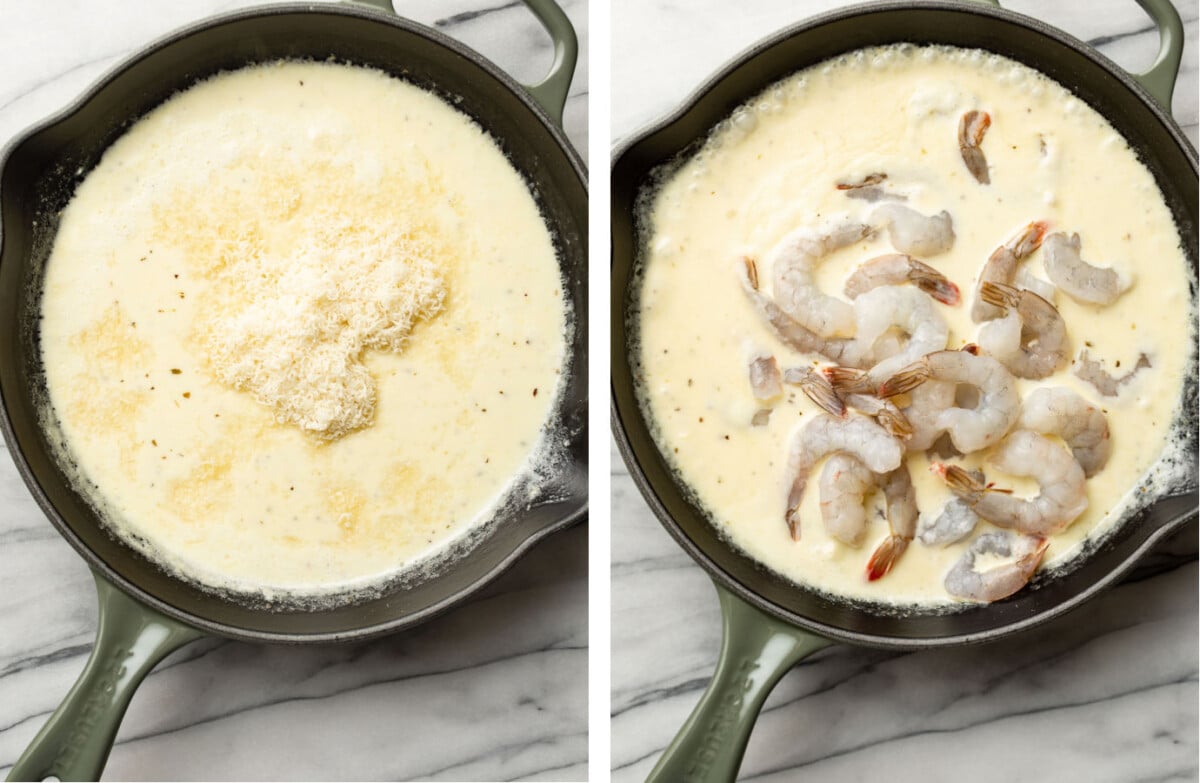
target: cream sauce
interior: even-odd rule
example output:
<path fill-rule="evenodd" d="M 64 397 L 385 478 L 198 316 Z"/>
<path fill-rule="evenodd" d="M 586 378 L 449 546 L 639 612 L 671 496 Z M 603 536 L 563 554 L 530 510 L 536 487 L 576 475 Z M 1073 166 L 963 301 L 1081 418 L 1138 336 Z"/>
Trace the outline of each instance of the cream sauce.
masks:
<path fill-rule="evenodd" d="M 463 114 L 432 94 L 377 71 L 330 63 L 280 62 L 218 75 L 176 95 L 139 121 L 107 151 L 65 209 L 46 272 L 40 331 L 50 405 L 46 419 L 59 425 L 82 487 L 116 532 L 188 577 L 216 587 L 266 594 L 331 592 L 367 586 L 440 552 L 490 516 L 517 476 L 533 466 L 547 439 L 546 420 L 558 393 L 568 319 L 552 238 L 525 183 L 490 136 Z M 389 225 L 436 244 L 437 266 L 447 289 L 443 311 L 418 325 L 400 352 L 365 351 L 362 358 L 377 386 L 374 423 L 327 444 L 279 420 L 247 394 L 216 382 L 199 341 L 222 264 L 251 244 L 260 252 L 286 255 L 302 245 L 327 250 L 334 259 L 340 238 L 321 235 L 331 217 L 341 227 Z"/>
<path fill-rule="evenodd" d="M 776 355 L 780 368 L 829 362 L 820 356 L 795 354 L 776 338 L 740 290 L 734 262 L 740 255 L 761 259 L 790 230 L 843 216 L 865 221 L 874 205 L 848 198 L 833 185 L 886 171 L 886 188 L 907 195 L 907 205 L 926 214 L 949 210 L 957 237 L 951 252 L 925 260 L 958 284 L 964 296 L 958 307 L 936 306 L 950 327 L 950 349 L 975 341 L 978 330 L 969 315 L 976 277 L 990 252 L 1030 220 L 1049 220 L 1052 231 L 1079 232 L 1086 261 L 1116 269 L 1133 286 L 1111 307 L 1089 307 L 1059 292 L 1054 300 L 1067 324 L 1073 358 L 1084 348 L 1120 376 L 1145 352 L 1154 367 L 1140 372 L 1113 399 L 1072 375 L 1073 365 L 1043 381 L 1019 380 L 1022 396 L 1041 385 L 1067 385 L 1107 411 L 1113 452 L 1106 468 L 1087 484 L 1088 508 L 1065 532 L 1053 537 L 1042 568 L 1064 563 L 1079 551 L 1085 539 L 1102 535 L 1137 499 L 1138 485 L 1163 453 L 1177 408 L 1193 335 L 1188 290 L 1189 269 L 1174 222 L 1150 173 L 1107 121 L 1061 86 L 1025 66 L 986 52 L 900 45 L 855 52 L 806 70 L 772 87 L 719 124 L 700 151 L 673 169 L 644 201 L 643 222 L 648 225 L 639 289 L 633 311 L 641 399 L 660 449 L 722 533 L 749 555 L 792 580 L 845 597 L 897 604 L 949 603 L 942 579 L 973 537 L 942 549 L 914 542 L 889 575 L 873 583 L 865 579 L 865 563 L 887 532 L 886 522 L 873 512 L 862 548 L 846 547 L 825 533 L 818 508 L 817 465 L 801 506 L 802 538 L 794 543 L 784 522 L 787 451 L 794 433 L 820 411 L 795 387 L 786 387 L 766 426 L 750 426 L 759 405 L 747 381 L 747 363 L 759 350 Z M 979 185 L 968 172 L 957 148 L 958 118 L 970 108 L 989 111 L 992 121 L 982 146 L 990 165 L 991 185 Z M 840 296 L 845 278 L 865 259 L 894 250 L 883 233 L 831 255 L 817 273 L 821 290 Z M 937 515 L 950 495 L 923 453 L 907 456 L 922 516 Z M 1028 497 L 1037 493 L 1036 484 L 988 469 L 988 479 Z M 1041 250 L 1023 263 L 1027 271 L 1044 279 Z M 982 451 L 961 460 L 967 466 L 983 465 Z M 771 271 L 759 270 L 764 291 L 770 293 Z"/>

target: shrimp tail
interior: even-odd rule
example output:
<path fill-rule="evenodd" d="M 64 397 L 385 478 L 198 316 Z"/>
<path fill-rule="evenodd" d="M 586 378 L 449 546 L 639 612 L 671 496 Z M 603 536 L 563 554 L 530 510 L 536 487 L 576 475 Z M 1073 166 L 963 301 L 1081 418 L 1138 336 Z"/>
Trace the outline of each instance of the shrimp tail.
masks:
<path fill-rule="evenodd" d="M 748 256 L 742 256 L 740 260 L 742 261 L 745 279 L 751 289 L 755 291 L 759 291 L 759 279 L 756 261 Z"/>
<path fill-rule="evenodd" d="M 886 173 L 877 172 L 866 175 L 862 180 L 855 182 L 839 182 L 835 184 L 836 189 L 841 191 L 858 189 L 878 185 L 889 177 Z"/>
<path fill-rule="evenodd" d="M 980 147 L 984 137 L 991 123 L 990 115 L 983 111 L 972 110 L 967 112 L 961 117 L 958 132 L 958 141 L 962 158 L 969 172 L 981 184 L 991 184 L 987 161 Z"/>
<path fill-rule="evenodd" d="M 825 375 L 819 372 L 808 371 L 801 380 L 800 378 L 799 386 L 806 396 L 824 410 L 838 417 L 845 417 L 847 410 L 845 403 L 838 395 L 834 387 Z"/>
<path fill-rule="evenodd" d="M 830 383 L 834 389 L 840 393 L 874 394 L 876 389 L 869 376 L 868 372 L 864 370 L 841 366 L 831 366 L 823 368 L 819 371 Z"/>
<path fill-rule="evenodd" d="M 789 533 L 793 541 L 801 541 L 801 533 L 800 506 L 805 491 L 809 472 L 811 465 L 802 461 L 797 467 L 791 488 L 788 495 L 785 515 L 785 521 L 788 527 Z"/>
<path fill-rule="evenodd" d="M 784 371 L 782 380 L 786 383 L 800 386 L 801 390 L 816 404 L 825 411 L 839 418 L 845 418 L 847 410 L 845 402 L 838 394 L 824 374 L 806 367 L 793 367 Z"/>
<path fill-rule="evenodd" d="M 1017 566 L 1025 576 L 1027 582 L 1036 569 L 1049 545 L 1050 542 L 1048 538 L 1041 536 L 1030 536 L 1034 543 L 1031 551 L 1019 557 L 1016 563 Z"/>
<path fill-rule="evenodd" d="M 790 535 L 793 541 L 801 541 L 801 528 L 798 505 L 788 509 L 785 516 Z"/>
<path fill-rule="evenodd" d="M 1026 258 L 1041 246 L 1050 227 L 1049 221 L 1033 221 L 1026 226 L 1019 235 L 1012 240 L 1009 246 L 1010 250 L 1019 258 Z"/>
<path fill-rule="evenodd" d="M 930 465 L 930 471 L 937 475 L 944 480 L 955 495 L 974 505 L 988 491 L 988 487 L 976 476 L 958 466 L 935 462 Z"/>
<path fill-rule="evenodd" d="M 983 281 L 980 288 L 980 298 L 985 302 L 991 305 L 1007 309 L 1015 309 L 1019 306 L 1021 293 L 1018 289 L 1008 285 L 987 281 Z"/>
<path fill-rule="evenodd" d="M 905 551 L 908 545 L 908 540 L 900 536 L 890 534 L 876 549 L 872 554 L 867 564 L 866 571 L 868 581 L 876 581 L 889 573 L 899 558 Z"/>
<path fill-rule="evenodd" d="M 881 383 L 878 389 L 877 396 L 887 398 L 907 393 L 929 380 L 931 376 L 930 368 L 923 362 L 917 362 L 901 370 Z"/>
<path fill-rule="evenodd" d="M 910 279 L 918 288 L 931 296 L 938 301 L 948 305 L 957 305 L 960 300 L 960 291 L 958 286 L 933 267 L 913 259 L 910 263 L 911 268 L 909 274 Z"/>
<path fill-rule="evenodd" d="M 906 441 L 914 435 L 914 428 L 903 412 L 893 406 L 884 406 L 875 416 L 877 421 L 890 435 Z"/>

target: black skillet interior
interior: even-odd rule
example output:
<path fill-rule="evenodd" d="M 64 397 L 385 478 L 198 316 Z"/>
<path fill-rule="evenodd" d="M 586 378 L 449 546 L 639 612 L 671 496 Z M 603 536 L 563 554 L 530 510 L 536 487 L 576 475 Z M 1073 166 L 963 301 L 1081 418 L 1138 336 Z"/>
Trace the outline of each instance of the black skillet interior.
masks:
<path fill-rule="evenodd" d="M 130 63 L 67 116 L 32 134 L 13 148 L 0 181 L 0 320 L 0 382 L 8 439 L 18 466 L 35 496 L 64 536 L 97 568 L 145 602 L 184 621 L 227 636 L 283 641 L 334 640 L 392 631 L 430 617 L 498 573 L 538 539 L 581 518 L 586 507 L 586 271 L 587 201 L 584 169 L 565 138 L 515 82 L 470 50 L 410 23 L 355 9 L 280 6 L 235 14 L 179 32 Z M 446 97 L 490 132 L 526 179 L 554 233 L 575 325 L 564 392 L 554 424 L 569 442 L 568 456 L 541 503 L 504 513 L 485 529 L 469 553 L 435 576 L 351 605 L 283 610 L 232 602 L 174 579 L 104 531 L 93 511 L 70 486 L 48 449 L 46 436 L 38 425 L 36 406 L 42 386 L 36 339 L 36 283 L 52 242 L 57 217 L 83 175 L 95 165 L 103 151 L 134 121 L 175 92 L 215 72 L 282 58 L 331 59 L 379 68 Z"/>
<path fill-rule="evenodd" d="M 1128 77 L 1085 46 L 1029 17 L 948 3 L 890 4 L 835 12 L 787 30 L 759 44 L 698 91 L 680 112 L 636 139 L 619 152 L 612 169 L 612 373 L 614 429 L 635 480 L 669 532 L 710 573 L 746 601 L 789 622 L 833 638 L 866 645 L 903 646 L 962 643 L 1016 630 L 1067 610 L 1116 577 L 1168 525 L 1196 512 L 1195 479 L 1179 489 L 1180 497 L 1136 515 L 1070 572 L 1039 582 L 1005 602 L 950 614 L 890 614 L 865 605 L 853 605 L 801 588 L 762 568 L 725 542 L 683 492 L 655 446 L 636 400 L 628 353 L 630 336 L 626 319 L 639 245 L 635 201 L 656 167 L 695 146 L 718 121 L 773 82 L 807 66 L 849 50 L 895 42 L 934 43 L 981 48 L 1022 61 L 1062 83 L 1103 114 L 1128 139 L 1151 170 L 1172 209 L 1194 269 L 1197 257 L 1197 168 L 1195 152 L 1166 116 L 1135 92 Z M 1190 376 L 1183 391 L 1188 449 L 1193 459 L 1189 475 L 1195 476 L 1196 381 Z M 1195 352 L 1194 339 L 1179 348 Z M 1193 273 L 1190 296 L 1197 297 Z"/>

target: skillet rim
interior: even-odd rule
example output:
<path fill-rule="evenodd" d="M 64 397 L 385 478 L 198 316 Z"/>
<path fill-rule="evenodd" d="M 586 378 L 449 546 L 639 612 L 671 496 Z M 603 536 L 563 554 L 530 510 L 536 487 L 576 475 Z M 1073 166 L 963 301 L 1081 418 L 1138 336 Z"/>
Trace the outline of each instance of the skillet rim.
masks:
<path fill-rule="evenodd" d="M 621 457 L 645 502 L 676 543 L 717 583 L 748 604 L 789 625 L 829 639 L 864 647 L 905 650 L 957 647 L 995 640 L 1038 627 L 1074 610 L 1124 577 L 1144 555 L 1162 540 L 1198 517 L 1200 497 L 1194 484 L 1158 500 L 1155 504 L 1186 497 L 1191 499 L 1188 510 L 1152 529 L 1119 563 L 1076 594 L 1023 618 L 977 631 L 918 638 L 900 637 L 843 629 L 810 618 L 775 604 L 733 577 L 701 549 L 670 514 L 638 460 L 623 421 L 615 377 L 610 372 L 610 426 Z M 847 6 L 805 18 L 755 41 L 721 65 L 672 110 L 614 143 L 610 165 L 610 178 L 614 176 L 632 151 L 649 138 L 684 120 L 718 85 L 763 52 L 794 37 L 826 25 L 878 13 L 904 11 L 945 11 L 970 14 L 1006 21 L 1024 29 L 1023 35 L 1041 34 L 1085 57 L 1132 93 L 1187 157 L 1194 180 L 1200 167 L 1196 151 L 1171 114 L 1131 74 L 1094 47 L 1068 33 L 1041 20 L 998 7 L 952 0 L 880 0 Z M 610 357 L 627 363 L 627 344 L 611 340 Z M 611 289 L 610 312 L 618 305 L 626 290 Z M 674 154 L 680 154 L 703 137 L 697 134 Z M 844 605 L 850 612 L 863 613 L 861 607 Z M 735 548 L 722 538 L 722 546 L 737 553 Z M 610 275 L 615 262 L 610 244 Z M 622 204 L 621 209 L 627 212 L 633 204 Z M 741 97 L 742 102 L 753 97 L 753 93 Z M 654 166 L 669 160 L 659 158 Z"/>
<path fill-rule="evenodd" d="M 88 567 L 139 603 L 177 621 L 219 637 L 259 643 L 312 644 L 364 641 L 392 634 L 443 615 L 496 580 L 542 540 L 588 519 L 589 499 L 586 486 L 569 498 L 571 505 L 565 513 L 513 542 L 505 555 L 470 584 L 425 607 L 382 622 L 376 622 L 346 630 L 309 633 L 272 632 L 213 621 L 184 610 L 131 582 L 87 546 L 49 499 L 47 493 L 35 476 L 17 439 L 4 389 L 0 386 L 0 430 L 13 463 L 37 505 L 62 538 L 84 559 Z M 565 133 L 521 83 L 479 52 L 429 26 L 380 9 L 343 2 L 323 4 L 283 2 L 245 8 L 207 16 L 174 29 L 146 43 L 110 67 L 64 107 L 18 132 L 0 148 L 0 179 L 4 176 L 22 146 L 38 135 L 73 117 L 137 63 L 192 36 L 204 34 L 219 26 L 264 17 L 290 15 L 353 17 L 413 34 L 450 50 L 499 83 L 529 111 L 549 134 L 571 167 L 586 202 L 588 195 L 587 167 Z M 587 323 L 576 324 L 582 353 L 578 370 L 587 376 Z M 582 457 L 574 457 L 562 471 L 566 475 L 577 469 L 587 475 L 586 448 Z M 582 273 L 583 299 L 587 307 L 587 262 L 585 253 Z M 0 256 L 4 245 L 4 225 L 0 218 Z M 571 402 L 563 399 L 555 411 L 561 413 Z M 224 603 L 233 603 L 225 596 L 211 596 Z M 585 416 L 582 437 L 588 438 Z M 164 570 L 168 579 L 180 580 Z M 350 604 L 338 609 L 349 610 L 356 605 Z M 586 230 L 580 238 L 586 247 Z"/>

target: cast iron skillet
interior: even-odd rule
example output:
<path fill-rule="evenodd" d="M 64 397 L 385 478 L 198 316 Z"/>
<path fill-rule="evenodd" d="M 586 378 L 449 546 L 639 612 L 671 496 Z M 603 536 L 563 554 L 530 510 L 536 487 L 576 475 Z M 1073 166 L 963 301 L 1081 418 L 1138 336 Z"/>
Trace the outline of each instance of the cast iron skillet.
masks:
<path fill-rule="evenodd" d="M 137 685 L 161 658 L 180 645 L 209 633 L 244 640 L 297 643 L 356 640 L 397 631 L 442 613 L 496 577 L 537 541 L 584 518 L 587 503 L 586 426 L 586 171 L 559 126 L 577 55 L 577 41 L 569 20 L 552 0 L 524 0 L 553 37 L 555 56 L 549 75 L 538 85 L 524 87 L 475 52 L 433 30 L 395 16 L 388 0 L 357 4 L 268 6 L 217 17 L 181 30 L 152 45 L 102 79 L 73 107 L 16 140 L 4 155 L 0 177 L 0 387 L 4 435 L 17 466 L 35 498 L 66 540 L 87 560 L 95 573 L 100 601 L 99 637 L 77 684 L 11 771 L 11 779 L 96 779 L 102 771 L 123 713 Z M 130 124 L 177 91 L 215 72 L 282 58 L 331 58 L 379 68 L 451 99 L 493 135 L 528 182 L 554 234 L 575 323 L 564 391 L 552 422 L 568 441 L 569 462 L 544 485 L 546 501 L 519 511 L 501 511 L 469 552 L 437 575 L 370 600 L 326 608 L 285 610 L 242 605 L 175 579 L 105 532 L 93 511 L 73 489 L 52 456 L 34 408 L 41 382 L 36 333 L 36 280 L 48 254 L 57 218 L 82 175 Z"/>
<path fill-rule="evenodd" d="M 654 444 L 636 400 L 626 319 L 639 250 L 634 201 L 654 168 L 700 142 L 710 128 L 739 105 L 785 75 L 845 51 L 892 42 L 940 43 L 983 48 L 1019 60 L 1054 78 L 1106 116 L 1142 156 L 1158 182 L 1177 221 L 1193 268 L 1197 258 L 1197 156 L 1167 111 L 1183 47 L 1182 23 L 1168 0 L 1137 0 L 1158 25 L 1163 45 L 1150 71 L 1133 77 L 1082 42 L 1036 20 L 982 4 L 929 0 L 870 4 L 829 13 L 783 31 L 749 49 L 716 74 L 673 114 L 617 149 L 612 170 L 612 362 L 613 428 L 621 453 L 643 495 L 669 533 L 714 578 L 726 627 L 717 669 L 706 693 L 650 776 L 651 781 L 733 780 L 759 709 L 773 686 L 796 661 L 834 641 L 902 650 L 950 646 L 998 639 L 1063 615 L 1120 578 L 1153 545 L 1196 516 L 1197 498 L 1194 481 L 1127 520 L 1075 569 L 996 604 L 945 614 L 883 615 L 803 589 L 763 569 L 727 543 L 685 495 Z M 1195 476 L 1196 382 L 1191 376 L 1182 391 L 1192 463 L 1189 475 Z"/>

